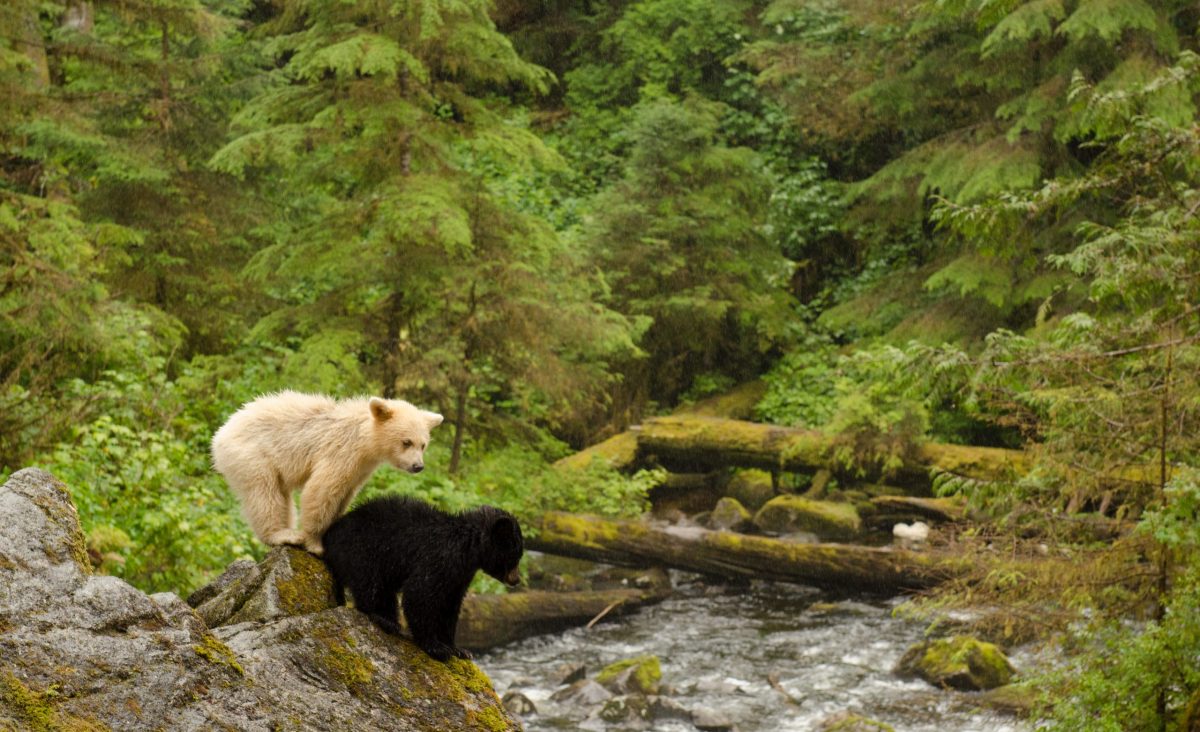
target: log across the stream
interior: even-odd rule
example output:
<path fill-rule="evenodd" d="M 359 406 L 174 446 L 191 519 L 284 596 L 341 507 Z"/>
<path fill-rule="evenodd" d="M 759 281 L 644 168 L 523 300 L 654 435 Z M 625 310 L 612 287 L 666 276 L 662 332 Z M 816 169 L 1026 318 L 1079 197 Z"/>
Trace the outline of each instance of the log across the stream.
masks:
<path fill-rule="evenodd" d="M 770 470 L 811 471 L 829 467 L 838 437 L 818 431 L 696 415 L 675 415 L 649 419 L 635 431 L 639 457 L 652 456 L 654 461 L 678 472 L 695 472 L 729 466 L 754 467 Z M 1029 455 L 1020 450 L 935 443 L 922 443 L 915 446 L 893 478 L 899 482 L 928 482 L 931 469 L 979 480 L 997 480 L 1025 474 L 1033 466 Z"/>
<path fill-rule="evenodd" d="M 598 616 L 617 617 L 649 604 L 659 602 L 667 596 L 668 590 L 613 589 L 566 592 L 530 591 L 488 595 L 470 594 L 465 599 L 457 628 L 457 644 L 472 650 L 484 650 L 538 634 L 561 631 L 568 628 L 582 626 Z"/>
<path fill-rule="evenodd" d="M 754 467 L 770 470 L 809 472 L 830 467 L 840 437 L 823 432 L 707 416 L 677 414 L 649 419 L 635 430 L 637 455 L 625 465 L 616 459 L 611 463 L 621 468 L 639 461 L 662 465 L 675 472 L 691 473 L 726 467 Z M 900 456 L 902 463 L 889 478 L 889 482 L 913 486 L 929 486 L 932 471 L 983 481 L 1011 480 L 1026 475 L 1034 468 L 1036 460 L 1032 453 L 1020 450 L 927 442 L 913 444 L 911 450 Z M 1154 485 L 1158 479 L 1157 466 L 1133 464 L 1112 466 L 1099 475 L 1071 468 L 1063 469 L 1068 481 L 1100 482 L 1116 485 Z M 623 446 L 628 453 L 628 441 Z"/>
<path fill-rule="evenodd" d="M 549 553 L 621 565 L 639 566 L 658 565 L 724 577 L 761 579 L 886 593 L 927 587 L 965 571 L 964 561 L 952 555 L 941 555 L 897 549 L 843 544 L 814 544 L 691 527 L 660 527 L 646 522 L 613 520 L 584 515 L 550 512 L 543 517 L 538 537 L 526 541 L 528 547 Z"/>

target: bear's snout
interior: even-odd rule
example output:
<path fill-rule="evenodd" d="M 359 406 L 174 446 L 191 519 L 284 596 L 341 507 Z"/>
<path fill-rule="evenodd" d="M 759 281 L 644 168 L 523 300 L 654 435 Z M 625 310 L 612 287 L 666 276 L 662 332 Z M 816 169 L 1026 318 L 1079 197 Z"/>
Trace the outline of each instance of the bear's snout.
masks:
<path fill-rule="evenodd" d="M 517 586 L 520 582 L 520 573 L 518 567 L 515 567 L 507 573 L 504 578 L 505 583 L 510 586 Z"/>
<path fill-rule="evenodd" d="M 414 474 L 419 473 L 423 470 L 423 463 L 416 463 L 409 468 L 409 471 Z"/>

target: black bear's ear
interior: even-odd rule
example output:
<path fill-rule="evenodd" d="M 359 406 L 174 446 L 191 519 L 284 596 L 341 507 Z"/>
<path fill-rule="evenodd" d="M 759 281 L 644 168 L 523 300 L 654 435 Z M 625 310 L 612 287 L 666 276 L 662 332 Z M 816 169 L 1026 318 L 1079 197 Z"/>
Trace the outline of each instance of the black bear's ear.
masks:
<path fill-rule="evenodd" d="M 498 516 L 492 524 L 489 531 L 489 537 L 492 542 L 500 544 L 511 544 L 516 542 L 519 535 L 519 529 L 515 520 L 508 516 Z"/>

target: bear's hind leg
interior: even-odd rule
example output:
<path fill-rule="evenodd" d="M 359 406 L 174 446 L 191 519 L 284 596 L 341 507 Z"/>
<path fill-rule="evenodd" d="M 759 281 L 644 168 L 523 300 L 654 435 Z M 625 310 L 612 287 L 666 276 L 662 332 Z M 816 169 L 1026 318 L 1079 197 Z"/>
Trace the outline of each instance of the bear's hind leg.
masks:
<path fill-rule="evenodd" d="M 258 538 L 266 544 L 273 546 L 288 544 L 301 546 L 304 538 L 302 533 L 294 527 L 296 510 L 290 495 L 283 488 L 276 476 L 263 472 L 239 486 L 237 492 L 241 498 L 243 514 Z"/>
<path fill-rule="evenodd" d="M 395 592 L 379 591 L 372 589 L 356 594 L 351 587 L 351 592 L 354 596 L 356 608 L 367 615 L 382 631 L 394 635 L 401 636 L 401 629 L 399 623 L 399 605 Z"/>
<path fill-rule="evenodd" d="M 329 527 L 347 507 L 357 491 L 355 484 L 348 484 L 345 479 L 338 480 L 330 471 L 317 469 L 313 472 L 302 491 L 300 514 L 304 548 L 320 557 L 324 552 L 321 540 L 325 532 Z"/>

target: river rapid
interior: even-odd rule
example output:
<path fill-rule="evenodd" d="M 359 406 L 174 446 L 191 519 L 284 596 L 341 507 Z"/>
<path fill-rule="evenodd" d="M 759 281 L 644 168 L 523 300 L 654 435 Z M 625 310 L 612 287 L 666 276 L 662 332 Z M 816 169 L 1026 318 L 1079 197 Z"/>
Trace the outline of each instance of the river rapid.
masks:
<path fill-rule="evenodd" d="M 846 709 L 892 725 L 897 732 L 1026 732 L 1033 727 L 1023 720 L 977 707 L 972 693 L 939 690 L 918 679 L 900 679 L 890 672 L 907 647 L 921 639 L 925 624 L 894 616 L 900 599 L 875 600 L 843 597 L 801 586 L 759 582 L 743 587 L 710 584 L 688 575 L 672 575 L 677 589 L 670 599 L 631 615 L 583 629 L 532 638 L 481 655 L 475 660 L 491 678 L 498 694 L 519 690 L 534 702 L 538 712 L 523 717 L 527 730 L 620 729 L 586 717 L 593 709 L 551 701 L 557 670 L 564 664 L 585 664 L 589 679 L 609 663 L 649 653 L 660 658 L 663 686 L 670 698 L 688 710 L 714 709 L 744 732 L 808 732 L 820 729 L 820 721 Z M 650 730 L 690 732 L 696 728 L 681 720 L 651 722 Z M 1012 657 L 1020 671 L 1022 656 Z"/>

